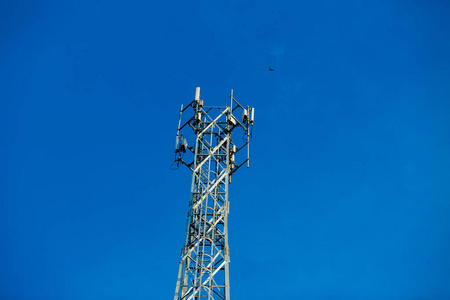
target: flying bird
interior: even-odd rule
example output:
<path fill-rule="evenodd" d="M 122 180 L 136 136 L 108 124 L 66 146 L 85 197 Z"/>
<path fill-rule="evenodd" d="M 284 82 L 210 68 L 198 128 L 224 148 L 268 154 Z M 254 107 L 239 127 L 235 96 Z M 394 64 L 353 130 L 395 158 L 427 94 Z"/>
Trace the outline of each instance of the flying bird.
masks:
<path fill-rule="evenodd" d="M 274 71 L 274 69 L 272 69 L 269 65 L 269 71 Z"/>

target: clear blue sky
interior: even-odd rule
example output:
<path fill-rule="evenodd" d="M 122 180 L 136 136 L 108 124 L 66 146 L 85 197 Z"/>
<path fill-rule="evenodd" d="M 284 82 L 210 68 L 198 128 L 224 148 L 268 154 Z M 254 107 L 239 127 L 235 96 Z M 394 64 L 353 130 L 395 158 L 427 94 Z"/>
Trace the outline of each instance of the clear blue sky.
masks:
<path fill-rule="evenodd" d="M 235 300 L 312 299 L 450 299 L 450 4 L 446 1 L 117 1 L 1 1 L 0 13 L 0 300 L 172 299 L 188 210 L 190 173 L 187 169 L 171 170 L 179 106 L 193 100 L 196 86 L 200 86 L 206 104 L 225 105 L 231 88 L 239 102 L 255 107 L 255 125 L 251 151 L 251 168 L 237 172 L 230 187 L 231 298 Z"/>

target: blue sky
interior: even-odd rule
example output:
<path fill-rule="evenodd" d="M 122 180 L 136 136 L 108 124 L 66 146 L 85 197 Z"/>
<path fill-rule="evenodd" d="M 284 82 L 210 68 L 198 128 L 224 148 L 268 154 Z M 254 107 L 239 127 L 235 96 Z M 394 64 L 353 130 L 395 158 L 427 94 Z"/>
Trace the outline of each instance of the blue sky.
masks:
<path fill-rule="evenodd" d="M 66 299 L 172 299 L 188 209 L 190 177 L 188 169 L 171 170 L 179 106 L 193 100 L 196 86 L 200 86 L 205 104 L 226 105 L 231 88 L 240 103 L 255 107 L 255 123 L 251 148 L 251 168 L 239 170 L 230 187 L 231 298 L 236 299 L 450 299 L 450 245 L 450 120 L 450 5 L 445 1 L 162 1 L 1 1 L 0 6 L 0 262 L 0 299 Z"/>

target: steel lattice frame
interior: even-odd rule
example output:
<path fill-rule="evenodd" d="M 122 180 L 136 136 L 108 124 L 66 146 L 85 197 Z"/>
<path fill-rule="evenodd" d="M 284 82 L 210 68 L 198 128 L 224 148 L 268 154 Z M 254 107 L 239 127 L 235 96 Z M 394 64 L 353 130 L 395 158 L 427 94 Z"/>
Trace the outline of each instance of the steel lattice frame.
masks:
<path fill-rule="evenodd" d="M 194 147 L 186 148 L 195 155 L 192 163 L 188 164 L 183 160 L 180 149 L 175 151 L 179 154 L 175 159 L 178 164 L 182 163 L 190 168 L 192 172 L 191 193 L 184 245 L 182 250 L 175 293 L 174 300 L 217 299 L 230 300 L 229 267 L 230 260 L 227 229 L 229 208 L 228 195 L 228 188 L 231 176 L 240 166 L 249 161 L 248 152 L 250 129 L 253 123 L 253 118 L 241 123 L 232 115 L 237 109 L 246 110 L 231 96 L 231 105 L 226 107 L 203 107 L 202 102 L 199 98 L 199 88 L 197 88 L 196 99 L 185 108 L 192 107 L 195 112 L 193 117 L 181 127 L 179 122 L 177 137 L 177 145 L 180 131 L 187 125 L 193 129 L 196 138 Z M 230 136 L 236 128 L 244 129 L 245 140 L 240 148 L 235 147 Z M 235 154 L 247 145 L 247 159 L 240 165 L 235 164 Z M 234 102 L 236 104 L 235 109 L 231 109 Z M 183 111 L 183 107 L 180 113 L 180 122 Z M 247 112 L 252 110 L 247 107 Z"/>

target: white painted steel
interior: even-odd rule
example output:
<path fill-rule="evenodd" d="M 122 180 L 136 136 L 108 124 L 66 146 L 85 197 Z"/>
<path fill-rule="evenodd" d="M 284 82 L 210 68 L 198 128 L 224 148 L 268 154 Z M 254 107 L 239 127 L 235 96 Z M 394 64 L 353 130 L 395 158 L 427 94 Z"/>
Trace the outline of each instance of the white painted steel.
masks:
<path fill-rule="evenodd" d="M 248 145 L 249 141 L 244 141 L 240 147 L 233 144 L 231 139 L 232 131 L 244 129 L 244 135 L 248 136 L 250 128 L 247 121 L 246 128 L 240 124 L 236 125 L 236 119 L 233 114 L 237 108 L 240 113 L 244 108 L 231 96 L 231 105 L 227 107 L 203 107 L 200 103 L 200 88 L 196 87 L 195 102 L 189 105 L 193 108 L 195 118 L 191 118 L 182 128 L 193 129 L 195 134 L 195 146 L 190 148 L 194 155 L 192 163 L 186 163 L 180 155 L 176 160 L 186 165 L 192 170 L 191 193 L 184 245 L 182 250 L 177 279 L 174 300 L 182 300 L 217 299 L 230 300 L 229 268 L 228 223 L 229 204 L 228 199 L 228 188 L 233 171 L 238 167 L 234 160 L 234 156 L 243 146 Z M 180 132 L 180 122 L 179 122 L 177 136 Z M 233 101 L 236 106 L 234 110 L 232 109 Z"/>

